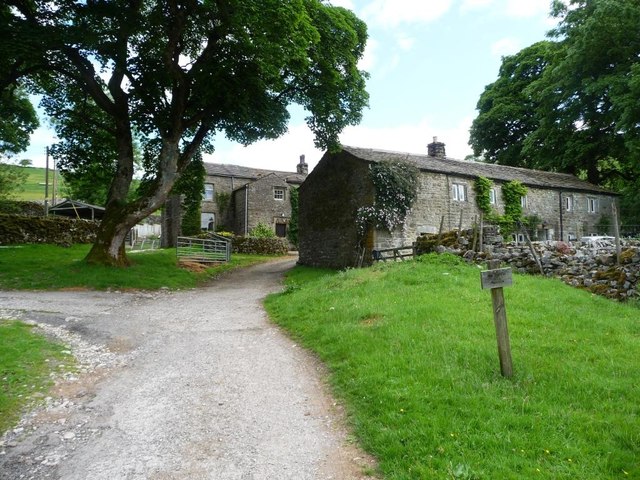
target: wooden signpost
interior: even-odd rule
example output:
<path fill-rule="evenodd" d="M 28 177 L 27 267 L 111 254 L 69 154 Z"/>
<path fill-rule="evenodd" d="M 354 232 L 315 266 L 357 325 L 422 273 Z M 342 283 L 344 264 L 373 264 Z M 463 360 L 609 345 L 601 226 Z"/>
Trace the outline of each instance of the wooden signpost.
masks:
<path fill-rule="evenodd" d="M 513 285 L 511 268 L 498 268 L 501 262 L 497 260 L 492 260 L 488 262 L 488 271 L 481 271 L 481 284 L 483 289 L 491 289 L 492 301 L 498 348 L 501 372 L 502 376 L 509 378 L 513 376 L 513 370 L 510 345 L 507 322 L 506 311 L 504 302 L 503 287 Z"/>

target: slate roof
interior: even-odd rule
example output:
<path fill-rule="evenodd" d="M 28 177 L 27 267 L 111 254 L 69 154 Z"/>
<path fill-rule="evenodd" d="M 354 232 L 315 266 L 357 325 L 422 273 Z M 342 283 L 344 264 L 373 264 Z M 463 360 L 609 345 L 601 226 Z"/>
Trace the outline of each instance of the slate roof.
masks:
<path fill-rule="evenodd" d="M 226 164 L 204 163 L 206 174 L 212 176 L 230 177 L 239 178 L 250 180 L 256 180 L 270 174 L 274 174 L 290 183 L 299 184 L 303 182 L 307 175 L 294 172 L 286 172 L 262 169 Z"/>
<path fill-rule="evenodd" d="M 356 157 L 367 161 L 378 162 L 385 160 L 396 161 L 405 161 L 415 164 L 420 170 L 476 178 L 480 176 L 499 181 L 506 181 L 517 180 L 527 186 L 560 190 L 568 190 L 616 195 L 615 193 L 593 184 L 583 181 L 572 175 L 568 174 L 542 171 L 471 161 L 462 161 L 446 157 L 442 158 L 432 157 L 425 154 L 415 154 L 364 148 L 346 146 L 342 145 L 342 150 Z"/>

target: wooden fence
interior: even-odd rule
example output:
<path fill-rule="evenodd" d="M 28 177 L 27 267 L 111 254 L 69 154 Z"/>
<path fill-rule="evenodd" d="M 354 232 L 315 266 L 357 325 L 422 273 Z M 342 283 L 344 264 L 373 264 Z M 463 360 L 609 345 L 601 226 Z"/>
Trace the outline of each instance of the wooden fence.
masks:
<path fill-rule="evenodd" d="M 393 248 L 373 250 L 372 255 L 374 261 L 403 261 L 408 258 L 415 259 L 416 255 L 416 247 L 414 243 L 412 245 Z"/>
<path fill-rule="evenodd" d="M 231 254 L 231 241 L 224 237 L 217 235 L 212 235 L 212 238 L 205 239 L 188 237 L 178 237 L 177 242 L 177 255 L 178 261 L 188 261 L 202 263 L 208 263 L 229 262 Z"/>

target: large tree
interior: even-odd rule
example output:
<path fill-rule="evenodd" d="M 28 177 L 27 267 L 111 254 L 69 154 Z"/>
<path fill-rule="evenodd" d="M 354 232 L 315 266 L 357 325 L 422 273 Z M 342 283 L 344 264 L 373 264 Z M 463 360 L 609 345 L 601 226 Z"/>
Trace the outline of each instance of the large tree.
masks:
<path fill-rule="evenodd" d="M 553 2 L 552 13 L 559 21 L 558 27 L 550 33 L 550 40 L 528 47 L 514 56 L 504 58 L 498 80 L 486 88 L 478 103 L 479 116 L 473 122 L 470 141 L 475 152 L 491 162 L 518 165 L 577 174 L 595 183 L 628 192 L 637 191 L 640 175 L 640 37 L 640 2 L 625 0 L 570 0 Z M 526 66 L 532 59 L 534 75 L 523 76 L 511 65 Z M 543 47 L 546 55 L 535 55 Z"/>
<path fill-rule="evenodd" d="M 307 121 L 320 148 L 335 148 L 338 134 L 345 126 L 359 122 L 368 98 L 364 88 L 365 74 L 356 67 L 366 44 L 366 26 L 352 12 L 314 0 L 33 0 L 8 0 L 0 10 L 0 56 L 11 60 L 0 74 L 0 89 L 27 77 L 44 96 L 53 97 L 67 88 L 71 89 L 59 108 L 76 108 L 83 97 L 88 98 L 108 123 L 96 122 L 94 132 L 109 131 L 115 142 L 115 168 L 98 237 L 86 260 L 91 262 L 125 265 L 124 239 L 128 229 L 161 206 L 181 173 L 186 169 L 198 151 L 212 149 L 214 134 L 223 132 L 228 138 L 247 144 L 262 138 L 273 138 L 285 133 L 289 117 L 287 108 L 292 102 L 302 105 L 309 113 Z M 145 151 L 156 155 L 145 155 L 145 178 L 134 201 L 127 200 L 134 170 L 134 140 L 137 136 Z M 56 119 L 57 114 L 56 107 L 48 113 Z"/>

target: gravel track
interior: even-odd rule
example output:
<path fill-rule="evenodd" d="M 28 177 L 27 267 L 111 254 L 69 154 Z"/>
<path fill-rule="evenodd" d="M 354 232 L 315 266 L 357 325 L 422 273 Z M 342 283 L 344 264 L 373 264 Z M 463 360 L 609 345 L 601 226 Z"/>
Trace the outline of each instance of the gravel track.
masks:
<path fill-rule="evenodd" d="M 368 479 L 363 472 L 373 466 L 373 461 L 349 442 L 341 410 L 327 393 L 322 366 L 267 320 L 261 302 L 265 295 L 280 288 L 282 275 L 296 260 L 287 259 L 240 270 L 221 277 L 205 288 L 176 292 L 104 292 L 82 291 L 35 292 L 0 291 L 0 316 L 33 321 L 68 344 L 80 363 L 79 372 L 60 379 L 44 405 L 27 414 L 17 427 L 0 439 L 0 478 L 7 479 L 217 479 L 259 480 L 264 479 Z"/>

